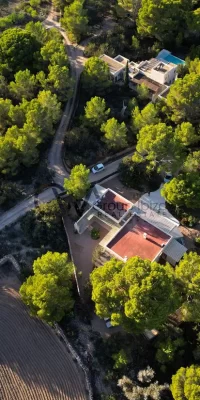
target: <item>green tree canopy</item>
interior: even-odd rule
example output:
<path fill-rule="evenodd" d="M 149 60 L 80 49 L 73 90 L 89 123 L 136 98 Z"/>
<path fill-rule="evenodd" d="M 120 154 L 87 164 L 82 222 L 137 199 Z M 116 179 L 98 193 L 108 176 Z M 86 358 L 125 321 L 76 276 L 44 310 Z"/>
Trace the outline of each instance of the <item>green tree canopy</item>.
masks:
<path fill-rule="evenodd" d="M 183 167 L 183 170 L 187 172 L 196 172 L 200 171 L 200 150 L 189 154 L 188 155 Z"/>
<path fill-rule="evenodd" d="M 15 125 L 14 125 L 8 129 L 5 136 L 0 138 L 0 172 L 3 174 L 15 175 L 18 171 L 20 164 L 22 164 L 25 166 L 30 166 L 38 161 L 38 152 L 37 148 L 38 142 L 36 138 L 30 134 L 25 133 L 24 129 L 20 129 Z"/>
<path fill-rule="evenodd" d="M 28 102 L 23 99 L 22 103 L 18 106 L 13 106 L 9 100 L 0 100 L 0 128 L 4 136 L 0 136 L 0 173 L 15 175 L 18 171 L 21 164 L 22 164 L 28 167 L 38 161 L 38 155 L 39 155 L 37 146 L 47 138 L 50 134 L 54 133 L 53 126 L 58 120 L 60 115 L 60 103 L 58 103 L 57 96 L 52 94 L 50 91 L 40 91 L 38 97 Z M 5 113 L 2 119 L 2 127 L 1 124 L 1 111 Z M 10 127 L 11 121 L 16 124 Z"/>
<path fill-rule="evenodd" d="M 27 69 L 23 71 L 18 71 L 15 75 L 15 81 L 10 82 L 9 89 L 13 97 L 19 100 L 22 100 L 22 98 L 29 100 L 33 98 L 36 87 L 36 83 L 35 76 L 31 74 L 29 70 Z"/>
<path fill-rule="evenodd" d="M 68 260 L 68 256 L 65 252 L 64 254 L 48 252 L 46 254 L 34 261 L 33 266 L 34 275 L 29 277 L 22 285 L 20 289 L 20 293 L 23 301 L 29 307 L 31 315 L 37 316 L 47 322 L 50 323 L 61 320 L 66 313 L 71 311 L 74 303 L 72 296 L 72 287 L 73 265 Z"/>
<path fill-rule="evenodd" d="M 159 363 L 164 365 L 172 363 L 175 357 L 176 354 L 177 358 L 179 354 L 180 355 L 185 352 L 184 351 L 184 350 L 180 348 L 184 346 L 184 340 L 181 338 L 177 338 L 173 340 L 169 337 L 165 340 L 157 343 L 156 359 Z"/>
<path fill-rule="evenodd" d="M 142 84 L 137 86 L 137 94 L 138 98 L 142 101 L 142 100 L 146 100 L 149 99 L 149 95 L 150 95 L 148 87 L 143 83 Z"/>
<path fill-rule="evenodd" d="M 84 9 L 84 1 L 82 0 L 74 0 L 69 6 L 65 7 L 64 11 L 64 15 L 61 21 L 63 26 L 67 31 L 71 40 L 78 42 L 79 42 L 81 38 L 85 33 L 86 35 L 88 23 L 87 10 Z"/>
<path fill-rule="evenodd" d="M 183 146 L 180 141 L 175 138 L 173 130 L 171 126 L 167 126 L 165 123 L 159 123 L 154 125 L 146 125 L 139 131 L 137 144 L 136 149 L 140 156 L 144 156 L 149 162 L 150 168 L 157 168 L 158 171 L 162 170 L 167 171 L 176 171 L 182 164 L 184 157 Z M 137 152 L 133 159 L 137 162 Z"/>
<path fill-rule="evenodd" d="M 141 0 L 118 0 L 118 5 L 126 10 L 130 11 L 132 14 L 132 16 L 135 20 L 136 18 L 139 10 L 141 6 Z"/>
<path fill-rule="evenodd" d="M 8 98 L 8 93 L 7 82 L 4 76 L 0 74 L 0 98 L 4 98 L 4 100 L 7 96 Z"/>
<path fill-rule="evenodd" d="M 73 83 L 69 73 L 69 64 L 61 34 L 55 29 L 47 31 L 40 22 L 35 23 L 31 22 L 24 29 L 18 28 L 11 28 L 6 30 L 0 34 L 0 145 L 1 152 L 0 157 L 0 173 L 14 175 L 17 173 L 22 165 L 28 167 L 33 164 L 38 162 L 39 151 L 38 146 L 54 133 L 54 126 L 60 117 L 61 107 L 59 100 L 64 101 L 71 96 Z"/>
<path fill-rule="evenodd" d="M 5 204 L 6 206 L 12 204 L 12 202 L 16 202 L 16 199 L 20 198 L 22 194 L 22 189 L 15 183 L 9 181 L 1 180 L 0 183 L 0 205 L 4 205 Z"/>
<path fill-rule="evenodd" d="M 198 74 L 200 73 L 200 59 L 196 57 L 194 60 L 189 60 L 189 63 L 186 64 L 189 64 L 189 73 L 193 73 Z"/>
<path fill-rule="evenodd" d="M 122 149 L 127 146 L 127 129 L 125 123 L 123 122 L 120 124 L 115 118 L 111 118 L 101 126 L 101 131 L 104 132 L 104 140 L 108 148 L 112 148 L 117 150 Z"/>
<path fill-rule="evenodd" d="M 174 400 L 199 400 L 200 396 L 200 367 L 197 365 L 191 365 L 190 367 L 184 368 L 183 367 L 178 370 L 175 375 L 172 376 L 172 383 L 170 389 L 171 389 Z"/>
<path fill-rule="evenodd" d="M 44 61 L 50 61 L 52 57 L 55 53 L 63 53 L 64 47 L 62 43 L 62 39 L 61 36 L 58 40 L 58 38 L 49 40 L 46 42 L 44 44 L 40 51 L 42 57 Z"/>
<path fill-rule="evenodd" d="M 92 98 L 86 103 L 85 112 L 85 118 L 87 122 L 88 123 L 93 127 L 100 127 L 101 124 L 106 121 L 107 118 L 110 112 L 110 108 L 109 107 L 106 111 L 106 103 L 104 99 L 96 96 Z"/>
<path fill-rule="evenodd" d="M 200 140 L 200 136 L 197 135 L 195 131 L 195 129 L 191 123 L 187 122 L 183 122 L 180 126 L 179 124 L 175 130 L 175 137 L 183 143 L 183 145 L 188 146 L 197 142 Z"/>
<path fill-rule="evenodd" d="M 137 25 L 138 33 L 145 36 L 149 36 L 154 37 L 160 41 L 165 41 L 167 42 L 174 39 L 177 35 L 179 33 L 183 34 L 186 24 L 187 11 L 191 9 L 191 0 L 142 0 L 142 4 L 138 16 Z"/>
<path fill-rule="evenodd" d="M 66 66 L 54 65 L 50 65 L 49 68 L 49 73 L 47 79 L 48 84 L 49 84 L 51 89 L 57 96 L 60 101 L 65 101 L 71 97 L 72 93 L 72 80 L 69 75 L 69 68 Z"/>
<path fill-rule="evenodd" d="M 85 165 L 81 164 L 72 168 L 69 178 L 64 180 L 64 187 L 68 194 L 71 194 L 76 200 L 80 200 L 82 198 L 86 195 L 86 193 L 90 187 L 89 175 L 90 171 Z"/>
<path fill-rule="evenodd" d="M 191 33 L 198 36 L 200 31 L 200 26 L 199 22 L 200 18 L 200 8 L 198 8 L 188 13 L 187 18 L 188 29 L 190 33 Z"/>
<path fill-rule="evenodd" d="M 179 263 L 179 264 L 176 268 L 176 277 L 180 286 L 181 290 L 183 294 L 183 298 L 184 302 L 181 308 L 183 317 L 184 320 L 189 321 L 196 322 L 200 322 L 200 293 L 199 289 L 200 275 L 200 257 L 197 253 L 191 252 L 189 254 L 185 254 L 183 258 Z"/>
<path fill-rule="evenodd" d="M 60 115 L 61 104 L 58 101 L 57 96 L 49 91 L 41 91 L 38 95 L 37 99 L 34 99 L 29 103 L 26 115 L 26 130 L 30 128 L 30 127 L 34 130 L 39 133 L 40 140 L 44 139 L 50 135 L 54 133 L 53 126 L 59 119 Z"/>
<path fill-rule="evenodd" d="M 46 246 L 50 246 L 53 251 L 64 251 L 66 247 L 65 235 L 64 237 L 64 241 L 62 240 L 63 236 L 63 226 L 60 209 L 57 201 L 55 200 L 45 204 L 41 204 L 33 210 L 29 211 L 23 218 L 21 222 L 21 227 L 25 235 L 28 239 L 32 243 L 33 247 Z"/>
<path fill-rule="evenodd" d="M 100 94 L 104 93 L 106 89 L 110 87 L 111 83 L 110 71 L 109 70 L 108 64 L 107 64 L 102 60 L 98 57 L 91 57 L 86 61 L 84 70 L 82 76 L 82 81 L 84 89 L 88 92 L 92 94 L 96 94 L 94 93 Z"/>
<path fill-rule="evenodd" d="M 9 125 L 9 113 L 12 103 L 10 99 L 6 99 L 0 98 L 0 135 L 4 134 L 6 130 L 6 129 Z"/>
<path fill-rule="evenodd" d="M 132 116 L 133 129 L 137 131 L 138 131 L 142 128 L 147 125 L 151 125 L 158 124 L 160 121 L 156 107 L 153 103 L 150 103 L 146 106 L 140 111 L 139 107 L 137 106 L 133 109 Z"/>
<path fill-rule="evenodd" d="M 112 357 L 115 362 L 114 367 L 112 368 L 116 369 L 120 369 L 127 365 L 129 360 L 127 355 L 125 351 L 126 350 L 121 349 L 118 353 L 113 354 L 113 356 Z"/>
<path fill-rule="evenodd" d="M 48 32 L 41 22 L 37 21 L 37 22 L 30 21 L 30 22 L 26 24 L 25 29 L 25 30 L 33 36 L 35 37 L 38 42 L 43 43 L 47 40 L 48 34 Z"/>
<path fill-rule="evenodd" d="M 43 256 L 36 259 L 33 264 L 33 270 L 34 274 L 38 274 L 37 273 L 41 274 L 46 275 L 50 274 L 57 275 L 59 280 L 59 283 L 62 284 L 62 282 L 66 282 L 72 278 L 73 272 L 73 266 L 70 261 L 69 263 L 68 254 L 66 253 L 61 253 L 55 252 L 53 253 L 49 251 L 44 255 Z"/>
<path fill-rule="evenodd" d="M 199 105 L 200 89 L 200 75 L 195 73 L 191 73 L 184 76 L 183 79 L 179 78 L 174 83 L 170 88 L 170 91 L 167 97 L 167 105 L 169 109 L 171 114 L 171 118 L 174 122 L 178 123 L 186 121 L 190 122 L 193 124 L 200 122 L 200 109 Z"/>
<path fill-rule="evenodd" d="M 18 28 L 11 28 L 6 30 L 1 34 L 0 39 L 0 64 L 4 64 L 7 74 L 12 74 L 18 71 L 26 68 L 33 69 L 34 62 L 35 58 L 35 52 L 39 50 L 40 46 L 35 37 L 28 32 L 22 29 Z"/>
<path fill-rule="evenodd" d="M 180 174 L 176 177 L 172 179 L 169 183 L 165 184 L 161 190 L 162 195 L 168 203 L 177 206 L 185 206 L 189 208 L 199 208 L 200 200 L 200 177 L 198 172 L 190 172 Z"/>
<path fill-rule="evenodd" d="M 143 260 L 138 257 L 133 257 L 125 263 L 113 259 L 93 271 L 90 276 L 92 287 L 92 299 L 95 303 L 95 309 L 98 316 L 102 318 L 107 317 L 111 317 L 111 321 L 113 325 L 122 325 L 127 331 L 134 332 L 141 332 L 145 329 L 160 328 L 166 320 L 168 315 L 176 310 L 180 303 L 180 299 L 175 286 L 175 281 L 174 272 L 170 265 L 160 265 L 156 262 L 151 262 L 148 260 Z"/>

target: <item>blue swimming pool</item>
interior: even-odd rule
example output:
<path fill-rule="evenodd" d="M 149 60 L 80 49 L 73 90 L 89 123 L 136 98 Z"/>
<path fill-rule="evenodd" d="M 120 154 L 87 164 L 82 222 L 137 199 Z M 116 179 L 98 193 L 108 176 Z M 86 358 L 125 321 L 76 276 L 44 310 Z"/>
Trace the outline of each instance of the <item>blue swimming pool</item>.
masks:
<path fill-rule="evenodd" d="M 170 62 L 177 65 L 181 64 L 185 64 L 185 62 L 179 58 L 170 54 L 164 57 L 164 59 L 165 61 Z"/>

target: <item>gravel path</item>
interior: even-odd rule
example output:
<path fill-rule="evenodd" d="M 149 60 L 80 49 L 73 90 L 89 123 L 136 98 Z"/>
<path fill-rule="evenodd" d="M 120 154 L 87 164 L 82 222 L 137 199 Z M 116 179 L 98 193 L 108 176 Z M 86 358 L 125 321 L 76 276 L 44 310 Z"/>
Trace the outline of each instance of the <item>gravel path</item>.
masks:
<path fill-rule="evenodd" d="M 50 400 L 54 399 L 58 400 L 87 400 L 84 382 L 84 377 L 82 372 L 74 362 L 64 346 L 53 332 L 50 327 L 44 324 L 36 318 L 31 318 L 28 313 L 18 294 L 19 284 L 15 277 L 11 276 L 0 279 L 0 400 Z"/>

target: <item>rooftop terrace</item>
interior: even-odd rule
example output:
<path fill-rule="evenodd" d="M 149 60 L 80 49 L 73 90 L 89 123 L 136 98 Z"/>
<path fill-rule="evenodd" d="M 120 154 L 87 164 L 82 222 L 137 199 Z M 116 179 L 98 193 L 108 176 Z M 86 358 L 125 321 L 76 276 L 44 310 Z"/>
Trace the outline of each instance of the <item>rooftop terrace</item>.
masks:
<path fill-rule="evenodd" d="M 124 259 L 125 257 L 130 258 L 135 256 L 139 256 L 143 259 L 150 259 L 152 262 L 160 252 L 165 245 L 167 244 L 171 237 L 141 218 L 135 214 L 131 219 L 107 245 L 107 248 L 111 250 L 119 256 Z M 146 233 L 146 240 L 144 237 Z"/>
<path fill-rule="evenodd" d="M 108 189 L 96 205 L 99 209 L 105 212 L 117 221 L 119 221 L 126 213 L 132 207 L 132 203 L 128 201 L 128 200 L 109 189 Z"/>
<path fill-rule="evenodd" d="M 148 89 L 154 93 L 156 93 L 160 92 L 164 90 L 165 86 L 159 83 L 158 83 L 142 74 L 140 71 L 139 73 L 134 76 L 133 77 L 131 81 L 132 83 L 136 85 L 140 84 L 144 84 Z"/>
<path fill-rule="evenodd" d="M 118 71 L 124 68 L 124 65 L 120 62 L 115 59 L 112 58 L 104 54 L 105 55 L 100 56 L 101 59 L 108 64 L 110 71 L 111 74 L 115 74 Z"/>

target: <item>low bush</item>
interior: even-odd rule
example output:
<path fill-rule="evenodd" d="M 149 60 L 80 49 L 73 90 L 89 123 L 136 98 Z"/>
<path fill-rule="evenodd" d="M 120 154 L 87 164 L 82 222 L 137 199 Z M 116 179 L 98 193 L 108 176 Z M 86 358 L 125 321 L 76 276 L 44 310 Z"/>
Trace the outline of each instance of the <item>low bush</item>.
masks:
<path fill-rule="evenodd" d="M 181 225 L 185 226 L 192 227 L 196 224 L 198 220 L 195 216 L 189 215 L 187 213 L 183 213 L 181 219 Z"/>
<path fill-rule="evenodd" d="M 21 222 L 21 227 L 27 239 L 29 239 L 33 247 L 39 247 L 45 251 L 45 246 L 49 246 L 52 251 L 66 251 L 67 242 L 62 221 L 60 209 L 57 201 L 55 199 L 49 203 L 41 205 L 35 209 L 27 213 L 23 218 Z"/>
<path fill-rule="evenodd" d="M 153 171 L 150 173 L 146 171 L 146 163 L 137 163 L 132 161 L 132 157 L 125 157 L 119 167 L 119 178 L 124 185 L 130 188 L 133 188 L 140 191 L 153 191 L 158 189 L 160 185 L 161 181 L 161 178 L 157 173 Z"/>
<path fill-rule="evenodd" d="M 91 238 L 95 240 L 98 240 L 100 237 L 100 231 L 98 229 L 94 228 L 93 228 L 91 232 Z"/>
<path fill-rule="evenodd" d="M 9 28 L 13 26 L 20 25 L 24 24 L 30 21 L 30 16 L 26 13 L 22 11 L 18 12 L 14 12 L 9 15 L 5 17 L 0 18 L 0 31 L 2 31 Z"/>
<path fill-rule="evenodd" d="M 200 247 L 200 236 L 197 236 L 195 239 L 195 245 L 198 247 Z"/>
<path fill-rule="evenodd" d="M 15 202 L 19 200 L 22 196 L 22 191 L 20 187 L 15 183 L 8 181 L 1 180 L 0 185 L 0 206 L 2 206 L 5 208 L 10 208 L 13 204 L 14 206 Z"/>

